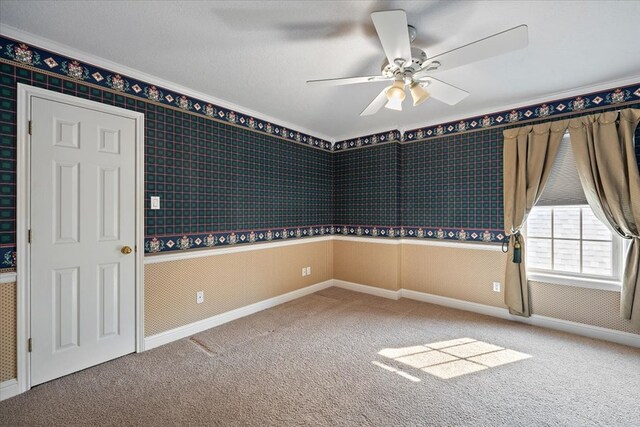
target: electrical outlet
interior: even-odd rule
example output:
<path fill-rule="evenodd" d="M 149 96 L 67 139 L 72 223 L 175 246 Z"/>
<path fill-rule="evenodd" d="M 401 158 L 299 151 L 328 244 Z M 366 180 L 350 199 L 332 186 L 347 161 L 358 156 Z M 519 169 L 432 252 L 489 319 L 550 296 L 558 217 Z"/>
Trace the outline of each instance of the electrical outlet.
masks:
<path fill-rule="evenodd" d="M 302 275 L 303 277 L 307 275 L 306 270 L 306 269 L 304 266 L 302 269 Z"/>
<path fill-rule="evenodd" d="M 501 283 L 499 282 L 493 282 L 493 291 L 496 292 L 500 292 L 501 290 Z"/>
<path fill-rule="evenodd" d="M 199 304 L 204 302 L 204 291 L 198 291 L 196 295 L 196 303 Z"/>
<path fill-rule="evenodd" d="M 307 275 L 311 275 L 311 268 L 309 265 L 307 268 Z"/>

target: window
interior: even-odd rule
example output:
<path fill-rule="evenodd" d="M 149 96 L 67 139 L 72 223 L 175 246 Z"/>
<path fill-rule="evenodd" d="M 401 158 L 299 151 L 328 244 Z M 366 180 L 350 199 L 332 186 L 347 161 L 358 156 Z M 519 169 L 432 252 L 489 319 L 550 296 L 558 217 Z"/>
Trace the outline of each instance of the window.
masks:
<path fill-rule="evenodd" d="M 534 207 L 527 220 L 527 248 L 526 253 L 528 270 L 533 272 L 614 281 L 620 281 L 621 265 L 622 239 L 610 231 L 593 213 L 589 206 L 581 205 L 575 206 L 550 206 Z"/>
<path fill-rule="evenodd" d="M 623 239 L 614 233 L 596 217 L 587 202 L 578 173 L 568 134 L 564 135 L 543 193 L 528 217 L 525 229 L 527 240 L 525 253 L 529 279 L 538 281 L 615 290 L 619 290 L 622 268 Z"/>

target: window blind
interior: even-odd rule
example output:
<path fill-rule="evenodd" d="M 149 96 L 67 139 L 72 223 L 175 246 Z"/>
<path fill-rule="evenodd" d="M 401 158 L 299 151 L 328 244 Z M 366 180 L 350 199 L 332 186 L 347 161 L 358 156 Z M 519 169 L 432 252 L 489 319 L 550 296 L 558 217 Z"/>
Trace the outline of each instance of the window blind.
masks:
<path fill-rule="evenodd" d="M 571 146 L 568 132 L 561 141 L 560 146 L 555 162 L 552 167 L 549 179 L 536 206 L 588 205 L 588 204 L 582 188 Z"/>

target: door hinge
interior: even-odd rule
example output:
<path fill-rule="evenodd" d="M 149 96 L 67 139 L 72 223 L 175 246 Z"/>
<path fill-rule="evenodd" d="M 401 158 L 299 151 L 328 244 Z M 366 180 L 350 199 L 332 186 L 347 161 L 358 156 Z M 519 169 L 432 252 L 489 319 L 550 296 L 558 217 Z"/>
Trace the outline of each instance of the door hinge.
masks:
<path fill-rule="evenodd" d="M 28 131 L 29 135 L 32 135 L 32 122 L 33 121 L 29 120 L 28 125 Z"/>
<path fill-rule="evenodd" d="M 30 228 L 28 231 L 28 243 L 31 243 L 32 237 L 32 232 Z"/>
<path fill-rule="evenodd" d="M 28 352 L 32 352 L 32 338 L 29 338 L 28 341 Z"/>

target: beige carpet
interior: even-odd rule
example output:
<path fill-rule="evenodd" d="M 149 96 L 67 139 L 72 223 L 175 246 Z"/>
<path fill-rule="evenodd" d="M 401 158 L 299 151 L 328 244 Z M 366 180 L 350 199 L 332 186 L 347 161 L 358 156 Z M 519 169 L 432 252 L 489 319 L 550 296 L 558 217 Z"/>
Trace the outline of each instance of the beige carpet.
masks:
<path fill-rule="evenodd" d="M 540 426 L 638 426 L 640 419 L 640 350 L 408 300 L 394 301 L 332 288 L 144 353 L 130 355 L 37 387 L 19 396 L 0 403 L 0 425 L 121 425 L 326 426 Z"/>

